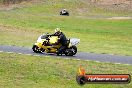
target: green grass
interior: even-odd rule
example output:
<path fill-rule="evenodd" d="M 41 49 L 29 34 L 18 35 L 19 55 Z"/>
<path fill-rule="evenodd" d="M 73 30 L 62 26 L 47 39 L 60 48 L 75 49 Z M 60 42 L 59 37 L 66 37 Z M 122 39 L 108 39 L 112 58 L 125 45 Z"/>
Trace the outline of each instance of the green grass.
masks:
<path fill-rule="evenodd" d="M 77 84 L 75 79 L 78 69 L 78 68 L 81 64 L 85 68 L 87 73 L 90 74 L 114 74 L 131 74 L 132 76 L 132 66 L 130 65 L 124 65 L 108 63 L 99 63 L 91 61 L 80 61 L 71 59 L 65 60 L 67 59 L 48 57 L 43 57 L 31 56 L 15 54 L 15 53 L 10 54 L 4 53 L 0 53 L 0 87 L 3 88 L 74 88 L 72 87 L 77 88 L 101 88 L 130 88 L 132 87 L 132 83 L 128 84 L 89 84 L 82 86 L 81 86 Z"/>

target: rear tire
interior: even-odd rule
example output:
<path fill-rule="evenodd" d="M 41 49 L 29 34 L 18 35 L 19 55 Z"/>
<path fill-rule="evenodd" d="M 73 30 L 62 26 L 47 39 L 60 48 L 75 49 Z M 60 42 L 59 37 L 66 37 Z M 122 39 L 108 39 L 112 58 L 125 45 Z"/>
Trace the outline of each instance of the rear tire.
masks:
<path fill-rule="evenodd" d="M 71 46 L 70 48 L 65 51 L 65 55 L 68 56 L 72 56 L 76 54 L 77 52 L 77 47 L 75 46 Z"/>
<path fill-rule="evenodd" d="M 74 56 L 77 52 L 77 47 L 75 46 L 71 46 L 70 48 L 72 51 Z"/>
<path fill-rule="evenodd" d="M 71 49 L 67 49 L 65 52 L 65 55 L 68 56 L 73 56 L 73 51 L 72 53 Z"/>
<path fill-rule="evenodd" d="M 41 51 L 37 45 L 33 45 L 32 50 L 36 53 L 41 53 Z"/>

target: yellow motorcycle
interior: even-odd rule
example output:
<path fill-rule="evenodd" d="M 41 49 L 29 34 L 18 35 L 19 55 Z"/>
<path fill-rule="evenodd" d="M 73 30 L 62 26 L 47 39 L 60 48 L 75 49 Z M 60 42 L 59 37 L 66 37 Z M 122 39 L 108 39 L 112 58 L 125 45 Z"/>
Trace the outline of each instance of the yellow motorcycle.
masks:
<path fill-rule="evenodd" d="M 59 43 L 58 42 L 59 39 L 58 36 L 53 36 L 47 33 L 48 34 L 44 34 L 40 36 L 39 37 L 36 43 L 33 45 L 32 50 L 36 53 L 45 53 L 43 52 L 50 53 L 56 53 L 56 52 L 62 45 Z M 66 54 L 64 55 L 68 56 L 72 56 L 76 54 L 77 53 L 77 49 L 76 45 L 80 42 L 80 39 L 74 38 L 70 39 L 68 39 L 67 42 L 67 48 L 60 53 L 60 55 Z"/>

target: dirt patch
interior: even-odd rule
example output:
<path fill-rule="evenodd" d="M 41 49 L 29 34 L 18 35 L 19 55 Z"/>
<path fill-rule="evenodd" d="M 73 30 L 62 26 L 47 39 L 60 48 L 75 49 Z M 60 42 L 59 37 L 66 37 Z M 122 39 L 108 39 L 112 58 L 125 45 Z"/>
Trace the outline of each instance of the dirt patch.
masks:
<path fill-rule="evenodd" d="M 24 1 L 20 3 L 16 4 L 4 4 L 6 5 L 0 4 L 0 10 L 8 10 L 6 11 L 14 9 L 21 8 L 32 5 L 28 3 L 36 3 L 34 4 L 39 3 L 41 3 L 41 0 L 31 0 L 29 1 Z"/>
<path fill-rule="evenodd" d="M 119 4 L 124 4 L 122 3 L 127 4 L 129 4 L 127 5 L 132 4 L 130 2 L 132 1 L 128 0 L 99 0 L 99 3 L 104 5 L 108 5 Z"/>
<path fill-rule="evenodd" d="M 13 4 L 11 5 L 2 5 L 0 6 L 0 10 L 7 10 L 5 11 L 11 10 L 16 8 L 20 8 L 24 7 L 18 4 Z"/>

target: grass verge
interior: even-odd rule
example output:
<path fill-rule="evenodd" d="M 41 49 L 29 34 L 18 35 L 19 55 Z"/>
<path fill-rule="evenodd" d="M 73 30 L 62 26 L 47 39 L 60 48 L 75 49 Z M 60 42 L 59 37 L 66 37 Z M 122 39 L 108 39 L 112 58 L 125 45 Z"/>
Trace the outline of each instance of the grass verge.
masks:
<path fill-rule="evenodd" d="M 21 55 L 13 53 L 12 54 L 4 53 L 0 53 L 0 84 L 1 88 L 74 88 L 81 88 L 82 86 L 78 85 L 75 80 L 76 75 L 78 70 L 79 65 L 83 65 L 87 71 L 88 74 L 100 74 L 98 73 L 105 74 L 127 74 L 131 74 L 132 76 L 132 66 L 130 65 L 126 65 L 107 63 L 99 63 L 91 61 L 81 61 L 70 59 L 66 59 L 50 57 L 41 57 L 33 56 Z M 130 88 L 132 87 L 132 83 L 128 84 L 90 84 L 84 85 L 83 88 L 88 88 L 86 87 L 93 88 Z"/>

